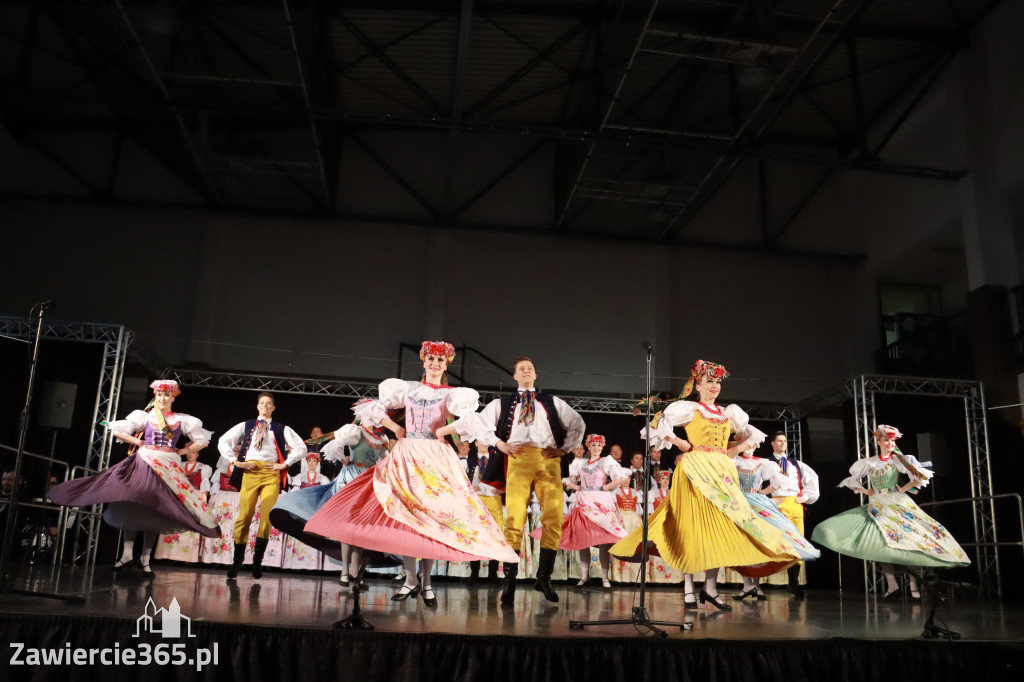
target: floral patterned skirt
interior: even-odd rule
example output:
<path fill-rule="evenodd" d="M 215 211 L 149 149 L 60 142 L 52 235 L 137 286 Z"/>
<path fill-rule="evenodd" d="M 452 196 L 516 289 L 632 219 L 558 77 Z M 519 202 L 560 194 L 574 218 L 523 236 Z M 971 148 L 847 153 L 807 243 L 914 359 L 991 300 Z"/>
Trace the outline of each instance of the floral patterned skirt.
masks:
<path fill-rule="evenodd" d="M 220 538 L 221 531 L 202 496 L 189 482 L 180 466 L 180 456 L 144 447 L 134 455 L 95 475 L 71 480 L 54 487 L 48 493 L 48 497 L 57 504 L 73 506 L 107 505 L 102 518 L 113 527 L 128 531 L 154 531 L 160 533 L 191 530 L 210 538 Z"/>
<path fill-rule="evenodd" d="M 623 524 L 614 493 L 603 491 L 579 491 L 576 496 L 573 507 L 563 523 L 559 548 L 563 550 L 576 550 L 614 543 L 627 535 L 628 530 Z"/>
<path fill-rule="evenodd" d="M 205 538 L 194 531 L 183 531 L 169 534 L 160 534 L 153 555 L 153 559 L 197 563 L 200 559 L 201 549 Z M 211 539 L 211 542 L 219 542 L 219 539 L 215 540 Z"/>
<path fill-rule="evenodd" d="M 795 545 L 796 538 L 773 526 L 751 508 L 737 482 L 738 478 L 735 466 L 723 449 L 697 445 L 675 470 L 668 500 L 659 505 L 649 521 L 650 550 L 684 573 L 698 573 L 708 569 L 733 566 L 743 574 L 758 577 L 772 574 L 793 564 L 800 557 Z M 639 553 L 642 529 L 637 528 L 610 549 L 613 556 L 637 560 Z"/>
<path fill-rule="evenodd" d="M 791 539 L 802 561 L 813 560 L 820 557 L 820 551 L 804 538 L 796 526 L 779 508 L 769 497 L 759 493 L 744 493 L 745 497 L 753 510 L 766 521 L 777 529 L 785 532 L 787 537 Z"/>
<path fill-rule="evenodd" d="M 519 558 L 504 540 L 502 530 L 473 489 L 457 457 L 448 445 L 437 440 L 404 438 L 398 441 L 391 453 L 367 474 L 356 477 L 314 514 L 305 527 L 305 531 L 371 550 L 429 559 L 465 561 L 494 559 L 515 563 Z"/>
<path fill-rule="evenodd" d="M 970 560 L 960 546 L 944 527 L 921 510 L 908 495 L 896 491 L 872 495 L 868 504 L 839 514 L 817 525 L 812 535 L 814 541 L 838 553 L 862 559 L 901 565 L 932 567 L 944 567 L 969 564 Z"/>

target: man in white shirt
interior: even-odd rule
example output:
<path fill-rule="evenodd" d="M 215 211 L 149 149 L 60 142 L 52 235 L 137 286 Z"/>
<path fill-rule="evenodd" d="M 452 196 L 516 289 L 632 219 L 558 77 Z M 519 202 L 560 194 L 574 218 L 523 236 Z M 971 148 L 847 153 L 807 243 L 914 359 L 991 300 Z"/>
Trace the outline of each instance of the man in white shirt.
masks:
<path fill-rule="evenodd" d="M 480 414 L 484 424 L 492 431 L 481 438 L 487 445 L 496 448 L 479 480 L 506 493 L 505 539 L 516 552 L 521 550 L 522 538 L 531 492 L 536 494 L 541 508 L 542 538 L 535 590 L 540 591 L 548 601 L 557 602 L 558 598 L 551 585 L 550 580 L 561 536 L 564 496 L 562 484 L 563 458 L 567 452 L 582 442 L 585 424 L 579 414 L 559 398 L 535 390 L 536 370 L 531 359 L 524 356 L 515 360 L 513 376 L 519 387 L 517 394 L 503 397 L 488 404 Z M 519 563 L 505 563 L 504 568 L 505 581 L 501 597 L 501 604 L 512 605 Z"/>
<path fill-rule="evenodd" d="M 771 460 L 779 466 L 780 474 L 773 476 L 768 484 L 771 488 L 771 496 L 783 514 L 792 521 L 802 535 L 804 534 L 804 506 L 815 503 L 819 496 L 819 483 L 817 474 L 806 464 L 787 456 L 787 438 L 784 432 L 779 431 L 774 434 L 771 444 L 773 450 Z M 799 582 L 800 562 L 788 569 L 788 589 L 799 599 L 804 599 L 804 591 Z"/>
<path fill-rule="evenodd" d="M 271 531 L 269 512 L 275 505 L 290 465 L 301 460 L 307 452 L 306 444 L 294 430 L 279 422 L 274 422 L 271 417 L 276 408 L 274 397 L 269 393 L 260 393 L 257 404 L 258 418 L 237 424 L 220 437 L 218 444 L 222 464 L 226 466 L 233 463 L 232 485 L 239 488 L 240 495 L 239 508 L 234 527 L 234 561 L 228 572 L 228 579 L 235 579 L 243 562 L 250 526 L 258 500 L 263 511 L 257 531 L 252 568 L 253 578 L 262 578 L 262 562 Z M 236 454 L 237 445 L 242 446 Z"/>

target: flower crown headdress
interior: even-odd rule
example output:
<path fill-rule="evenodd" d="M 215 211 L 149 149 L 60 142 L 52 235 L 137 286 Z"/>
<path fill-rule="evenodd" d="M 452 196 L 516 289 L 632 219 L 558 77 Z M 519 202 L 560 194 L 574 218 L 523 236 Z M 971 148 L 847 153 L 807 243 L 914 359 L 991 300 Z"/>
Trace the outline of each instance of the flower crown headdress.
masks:
<path fill-rule="evenodd" d="M 422 341 L 419 357 L 423 361 L 428 354 L 436 355 L 445 357 L 449 364 L 454 360 L 456 353 L 454 346 L 450 343 L 442 341 Z"/>
<path fill-rule="evenodd" d="M 169 392 L 173 397 L 177 397 L 181 392 L 179 385 L 175 380 L 163 379 L 159 379 L 154 381 L 150 384 L 150 388 L 155 392 Z"/>

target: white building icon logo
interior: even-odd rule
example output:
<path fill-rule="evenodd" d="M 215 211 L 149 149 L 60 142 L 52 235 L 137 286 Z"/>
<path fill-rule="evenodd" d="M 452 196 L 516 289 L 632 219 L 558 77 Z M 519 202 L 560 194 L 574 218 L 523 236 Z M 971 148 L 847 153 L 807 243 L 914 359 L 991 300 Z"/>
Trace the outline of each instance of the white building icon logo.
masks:
<path fill-rule="evenodd" d="M 185 637 L 196 637 L 191 631 L 191 618 L 181 615 L 180 607 L 175 597 L 168 608 L 161 608 L 157 609 L 151 596 L 145 608 L 143 615 L 138 618 L 136 632 L 132 637 L 139 637 L 142 632 L 159 633 L 165 638 L 176 638 L 182 636 L 182 621 L 185 621 Z M 158 627 L 156 622 L 158 614 L 160 615 Z"/>

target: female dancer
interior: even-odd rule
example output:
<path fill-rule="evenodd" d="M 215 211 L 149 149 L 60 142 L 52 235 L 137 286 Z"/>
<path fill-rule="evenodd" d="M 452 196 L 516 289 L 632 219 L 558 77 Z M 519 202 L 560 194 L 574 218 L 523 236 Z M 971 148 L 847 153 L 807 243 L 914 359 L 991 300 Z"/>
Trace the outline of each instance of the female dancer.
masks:
<path fill-rule="evenodd" d="M 370 428 L 385 427 L 394 433 L 398 441 L 390 455 L 374 467 L 372 475 L 359 476 L 319 509 L 306 525 L 304 530 L 363 548 L 400 554 L 404 557 L 407 581 L 393 599 L 400 602 L 423 591 L 424 604 L 435 607 L 437 602 L 429 581 L 433 560 L 471 561 L 481 558 L 510 562 L 518 561 L 488 509 L 474 491 L 455 453 L 441 438 L 457 433 L 467 443 L 483 435 L 483 424 L 475 414 L 478 404 L 478 392 L 468 388 L 452 388 L 445 383 L 445 372 L 456 352 L 450 343 L 424 341 L 420 353 L 425 373 L 422 382 L 388 379 L 380 384 L 379 399 L 354 407 L 357 417 Z M 405 406 L 407 427 L 403 428 L 388 417 L 387 410 Z M 419 583 L 415 566 L 415 556 L 421 558 Z M 458 419 L 445 426 L 450 415 Z"/>
<path fill-rule="evenodd" d="M 292 491 L 288 496 L 281 498 L 270 513 L 270 519 L 275 528 L 320 551 L 336 564 L 340 562 L 342 570 L 339 580 L 342 587 L 351 587 L 359 578 L 369 557 L 358 548 L 306 532 L 305 526 L 315 513 L 342 488 L 357 477 L 369 471 L 377 461 L 387 454 L 388 441 L 383 428 L 368 429 L 357 421 L 343 426 L 333 433 L 333 439 L 323 445 L 321 449 L 324 459 L 338 463 L 342 467 L 333 483 Z M 369 401 L 364 399 L 357 402 L 356 406 Z"/>
<path fill-rule="evenodd" d="M 290 477 L 290 485 L 292 490 L 298 490 L 328 484 L 332 481 L 321 471 L 321 460 L 319 452 L 308 452 L 304 459 L 298 475 Z"/>
<path fill-rule="evenodd" d="M 109 427 L 115 438 L 139 447 L 137 452 L 99 474 L 66 482 L 51 489 L 49 496 L 53 502 L 67 506 L 107 505 L 103 518 L 109 524 L 126 532 L 125 538 L 133 537 L 133 531 L 144 531 L 144 547 L 141 559 L 144 574 L 152 575 L 149 556 L 158 533 L 179 530 L 192 530 L 211 538 L 220 538 L 220 530 L 201 493 L 192 487 L 180 465 L 180 458 L 192 451 L 198 452 L 209 444 L 212 432 L 203 429 L 201 420 L 188 415 L 172 412 L 171 407 L 180 390 L 174 380 L 156 380 L 150 386 L 154 391 L 153 409 L 149 412 L 137 409 L 124 420 L 112 422 Z M 134 541 L 126 539 L 123 554 L 113 569 L 119 569 L 131 561 Z M 179 449 L 174 446 L 183 434 L 192 441 L 188 447 Z M 144 432 L 142 439 L 131 434 L 139 431 Z"/>
<path fill-rule="evenodd" d="M 841 513 L 818 524 L 811 537 L 814 541 L 841 554 L 878 562 L 887 580 L 887 591 L 882 599 L 891 599 L 898 591 L 894 564 L 923 567 L 945 567 L 969 565 L 971 560 L 944 527 L 921 510 L 906 493 L 913 493 L 927 484 L 932 475 L 914 457 L 901 453 L 895 441 L 903 435 L 895 426 L 879 425 L 874 433 L 879 450 L 879 455 L 857 460 L 850 469 L 850 476 L 839 483 L 837 487 L 846 487 L 869 498 L 868 504 Z M 916 600 L 921 598 L 912 573 L 910 577 L 911 597 Z M 911 481 L 901 486 L 897 485 L 900 473 L 909 476 Z M 862 487 L 866 479 L 868 487 Z"/>
<path fill-rule="evenodd" d="M 774 501 L 767 497 L 775 488 L 770 485 L 762 491 L 762 486 L 781 474 L 779 466 L 770 460 L 753 456 L 755 446 L 750 445 L 742 453 L 733 459 L 738 472 L 739 484 L 747 501 L 754 511 L 776 528 L 800 536 L 799 530 L 780 510 Z M 759 600 L 765 600 L 766 596 L 758 583 L 759 577 L 743 576 L 743 589 L 739 595 L 734 595 L 733 599 L 741 601 L 748 596 Z M 808 550 L 797 544 L 801 560 L 818 559 L 821 552 L 812 547 Z"/>
<path fill-rule="evenodd" d="M 560 550 L 579 550 L 582 576 L 577 585 L 581 587 L 588 583 L 591 560 L 590 547 L 598 546 L 603 588 L 611 588 L 609 579 L 610 557 L 608 549 L 611 545 L 626 536 L 628 532 L 619 513 L 614 491 L 625 483 L 629 483 L 629 472 L 620 466 L 609 456 L 600 456 L 606 441 L 603 435 L 592 434 L 587 436 L 585 443 L 589 453 L 589 458 L 575 458 L 570 466 L 569 477 L 562 481 L 566 487 L 577 491 L 572 509 L 563 522 Z"/>
<path fill-rule="evenodd" d="M 731 458 L 750 445 L 764 441 L 765 434 L 750 426 L 748 416 L 735 404 L 722 409 L 715 404 L 720 392 L 722 380 L 729 375 L 723 366 L 698 359 L 692 368 L 681 398 L 688 396 L 695 385 L 701 402 L 681 400 L 672 403 L 652 421 L 650 446 L 661 450 L 675 444 L 685 455 L 675 471 L 668 500 L 661 504 L 649 520 L 649 537 L 662 558 L 685 574 L 684 605 L 694 606 L 692 573 L 705 571 L 706 580 L 699 599 L 723 610 L 731 609 L 718 596 L 716 586 L 719 569 L 727 566 L 742 567 L 741 573 L 767 575 L 791 565 L 800 555 L 795 545 L 800 542 L 810 546 L 803 538 L 794 537 L 774 527 L 751 509 L 738 484 L 738 476 Z M 636 557 L 642 534 L 636 529 L 610 549 L 613 556 Z M 729 433 L 738 433 L 742 444 L 726 449 Z M 685 426 L 688 440 L 674 436 L 673 426 Z"/>

